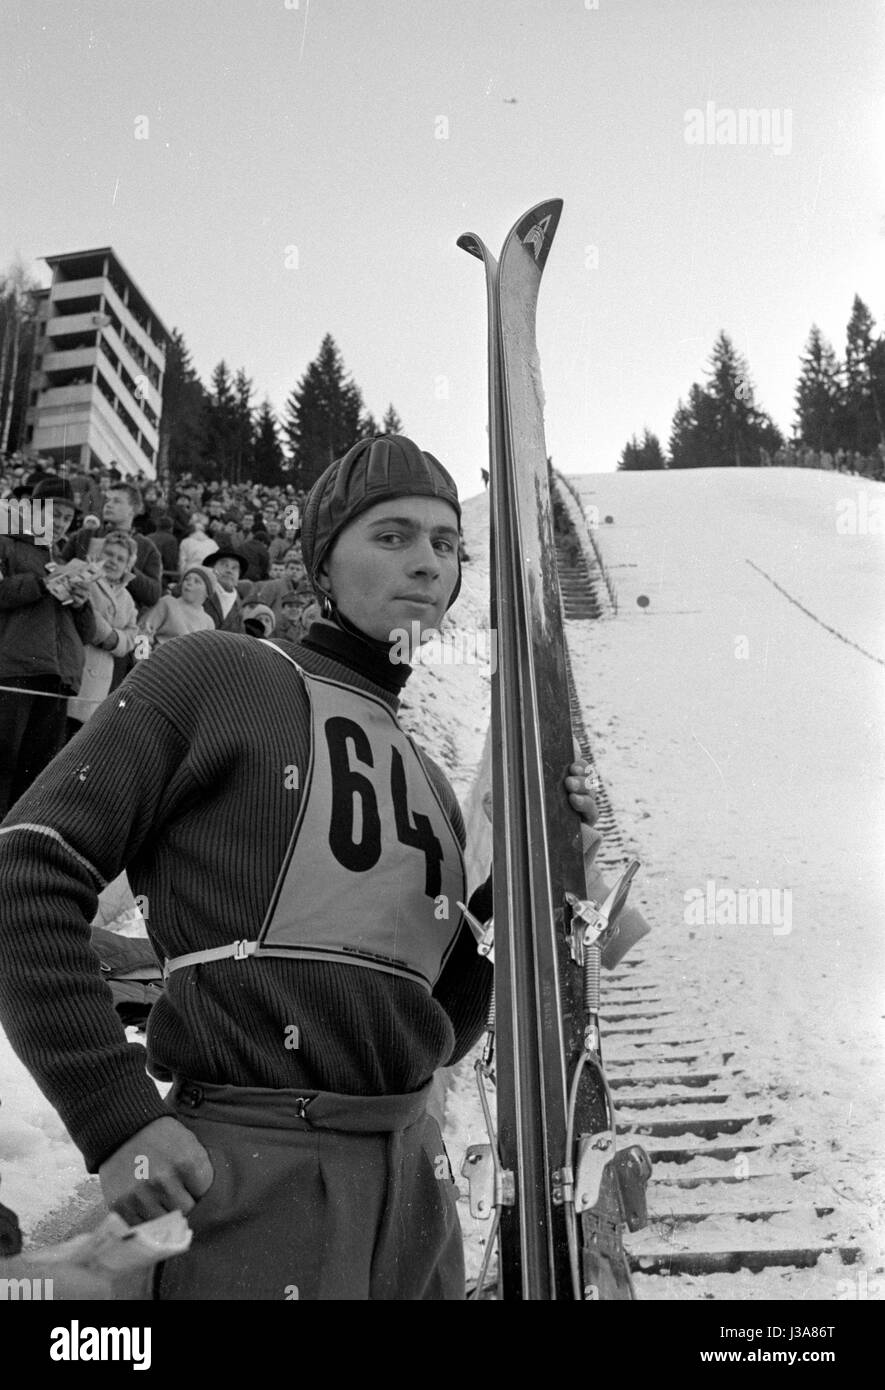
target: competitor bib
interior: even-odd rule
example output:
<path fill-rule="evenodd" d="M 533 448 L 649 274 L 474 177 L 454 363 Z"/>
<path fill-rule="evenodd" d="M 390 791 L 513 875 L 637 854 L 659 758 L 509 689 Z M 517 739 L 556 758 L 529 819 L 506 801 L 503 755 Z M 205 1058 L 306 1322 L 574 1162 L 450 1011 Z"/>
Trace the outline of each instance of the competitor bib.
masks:
<path fill-rule="evenodd" d="M 347 963 L 408 978 L 431 990 L 453 946 L 461 918 L 456 902 L 464 900 L 466 882 L 462 850 L 415 745 L 384 701 L 336 681 L 308 673 L 270 641 L 265 643 L 299 670 L 310 700 L 311 724 L 310 762 L 303 783 L 299 815 L 254 952 Z"/>

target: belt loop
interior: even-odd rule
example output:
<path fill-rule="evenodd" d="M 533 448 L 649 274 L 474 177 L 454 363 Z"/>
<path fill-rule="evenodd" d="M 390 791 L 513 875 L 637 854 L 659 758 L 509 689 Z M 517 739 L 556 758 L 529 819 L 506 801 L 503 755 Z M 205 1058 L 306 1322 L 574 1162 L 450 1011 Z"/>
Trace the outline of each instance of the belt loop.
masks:
<path fill-rule="evenodd" d="M 234 959 L 239 960 L 244 960 L 247 956 L 247 949 L 248 943 L 247 939 L 242 939 L 235 942 Z"/>

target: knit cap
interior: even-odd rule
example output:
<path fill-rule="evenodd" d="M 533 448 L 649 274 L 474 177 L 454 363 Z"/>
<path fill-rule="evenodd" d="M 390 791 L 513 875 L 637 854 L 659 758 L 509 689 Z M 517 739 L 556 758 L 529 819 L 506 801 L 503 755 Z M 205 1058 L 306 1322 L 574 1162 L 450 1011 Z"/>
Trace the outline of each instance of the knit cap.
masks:
<path fill-rule="evenodd" d="M 340 459 L 332 463 L 314 484 L 305 502 L 301 522 L 301 540 L 302 556 L 315 591 L 321 599 L 324 595 L 318 582 L 319 567 L 341 531 L 359 515 L 385 499 L 401 496 L 423 496 L 439 498 L 454 507 L 460 526 L 461 512 L 455 481 L 441 463 L 403 435 L 383 435 L 359 441 Z M 461 581 L 459 566 L 459 578 L 449 601 L 450 607 L 459 593 Z"/>

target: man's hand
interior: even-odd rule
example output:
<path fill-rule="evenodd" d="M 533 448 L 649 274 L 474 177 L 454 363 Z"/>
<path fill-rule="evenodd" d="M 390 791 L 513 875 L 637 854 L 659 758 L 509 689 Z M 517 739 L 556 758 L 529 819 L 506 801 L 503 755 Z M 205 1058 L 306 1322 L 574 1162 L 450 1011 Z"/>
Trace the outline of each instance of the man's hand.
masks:
<path fill-rule="evenodd" d="M 586 826 L 592 827 L 598 818 L 599 812 L 593 794 L 595 784 L 592 766 L 580 760 L 572 763 L 564 780 L 564 784 L 569 794 L 569 802 Z M 482 798 L 482 805 L 488 821 L 492 822 L 492 791 L 488 788 Z"/>
<path fill-rule="evenodd" d="M 592 827 L 598 818 L 599 813 L 593 793 L 595 789 L 595 780 L 592 766 L 582 761 L 575 761 L 570 765 L 568 774 L 564 780 L 570 803 L 585 824 Z"/>
<path fill-rule="evenodd" d="M 214 1175 L 208 1152 L 183 1124 L 171 1117 L 156 1120 L 138 1132 L 100 1166 L 99 1175 L 104 1196 L 109 1208 L 117 1212 L 131 1225 L 146 1221 L 172 1210 L 188 1213 L 211 1185 Z"/>

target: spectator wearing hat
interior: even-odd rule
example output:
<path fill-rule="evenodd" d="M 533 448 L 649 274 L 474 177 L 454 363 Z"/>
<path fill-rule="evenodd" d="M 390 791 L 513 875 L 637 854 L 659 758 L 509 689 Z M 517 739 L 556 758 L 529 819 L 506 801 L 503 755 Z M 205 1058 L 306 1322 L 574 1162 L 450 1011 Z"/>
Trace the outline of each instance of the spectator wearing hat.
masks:
<path fill-rule="evenodd" d="M 248 635 L 267 638 L 273 635 L 276 623 L 275 616 L 272 609 L 267 605 L 246 599 L 242 606 L 243 630 Z"/>
<path fill-rule="evenodd" d="M 73 587 L 71 601 L 63 604 L 45 585 L 51 574 L 46 566 L 62 562 L 63 540 L 75 514 L 73 492 L 67 480 L 47 477 L 35 487 L 31 501 L 45 503 L 44 518 L 48 523 L 38 539 L 33 530 L 10 530 L 10 535 L 0 535 L 0 685 L 15 689 L 0 691 L 0 818 L 5 814 L 64 744 L 66 695 L 75 695 L 79 690 L 85 658 L 85 644 L 95 639 L 95 617 L 85 589 Z M 17 504 L 17 515 L 34 526 L 35 509 Z"/>
<path fill-rule="evenodd" d="M 175 637 L 187 635 L 200 631 L 212 631 L 215 626 L 214 620 L 206 610 L 205 605 L 215 586 L 211 571 L 198 566 L 192 566 L 182 575 L 179 595 L 166 593 L 155 606 L 143 615 L 139 623 L 139 631 L 158 646 Z"/>
<path fill-rule="evenodd" d="M 280 601 L 281 617 L 275 632 L 280 638 L 292 642 L 299 642 L 305 637 L 312 623 L 320 617 L 319 607 L 312 594 L 308 596 L 297 590 L 292 590 L 282 596 Z"/>
<path fill-rule="evenodd" d="M 248 559 L 238 547 L 229 543 L 222 545 L 204 559 L 204 566 L 212 571 L 215 583 L 214 590 L 204 605 L 216 628 L 229 632 L 243 632 L 242 619 L 242 607 L 237 587 L 238 581 L 244 581 L 248 567 Z"/>
<path fill-rule="evenodd" d="M 133 519 L 143 509 L 140 491 L 134 484 L 122 481 L 111 483 L 107 490 L 103 511 L 103 527 L 99 532 L 92 528 L 83 527 L 68 538 L 63 551 L 65 561 L 75 558 L 96 559 L 100 556 L 103 537 L 110 531 L 121 531 L 135 534 L 137 549 L 136 561 L 127 587 L 140 612 L 158 602 L 162 592 L 162 559 L 151 539 L 133 532 Z"/>

